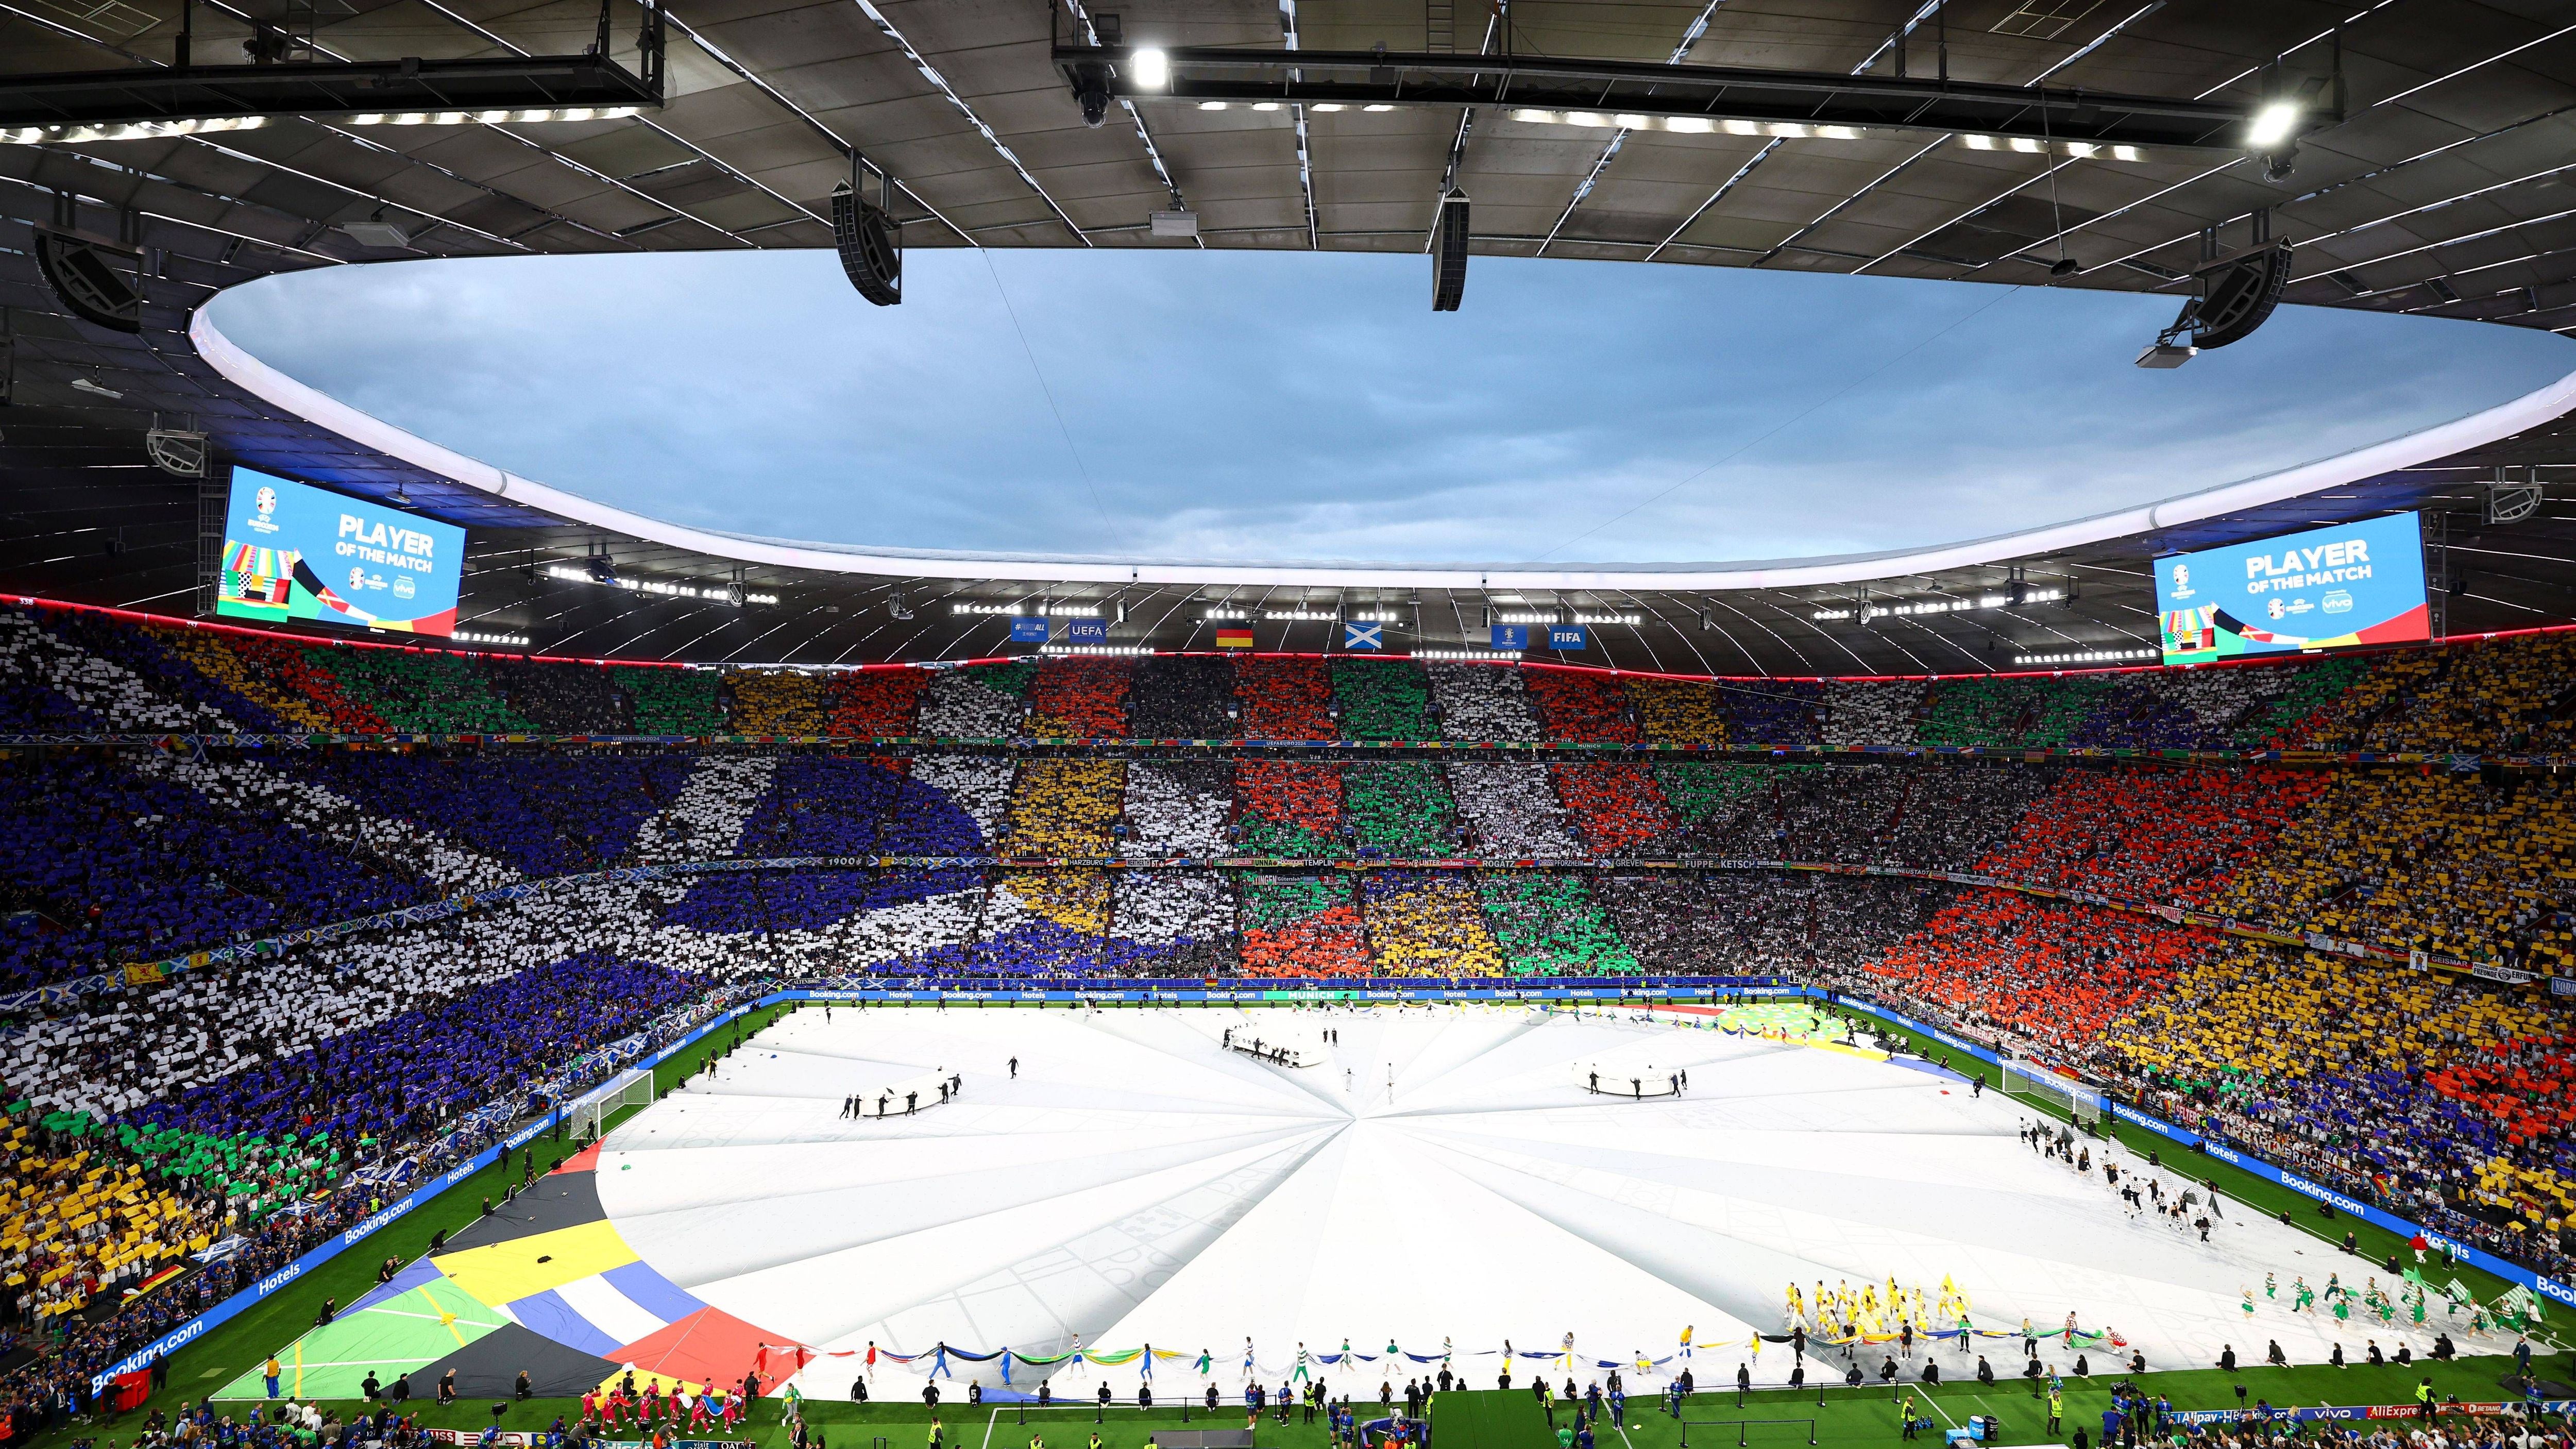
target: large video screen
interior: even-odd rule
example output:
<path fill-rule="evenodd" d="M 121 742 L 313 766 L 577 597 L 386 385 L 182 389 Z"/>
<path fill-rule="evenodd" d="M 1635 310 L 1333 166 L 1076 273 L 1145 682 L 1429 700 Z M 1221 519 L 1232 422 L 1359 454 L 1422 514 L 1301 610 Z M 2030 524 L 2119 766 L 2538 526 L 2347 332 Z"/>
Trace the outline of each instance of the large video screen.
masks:
<path fill-rule="evenodd" d="M 236 466 L 231 480 L 217 612 L 220 616 L 276 622 L 311 621 L 448 637 L 454 629 L 466 534 L 458 527 Z"/>
<path fill-rule="evenodd" d="M 2419 516 L 2408 512 L 2248 543 L 2162 558 L 2155 565 L 2164 661 L 2169 664 L 2255 655 L 2427 640 L 2429 623 Z"/>

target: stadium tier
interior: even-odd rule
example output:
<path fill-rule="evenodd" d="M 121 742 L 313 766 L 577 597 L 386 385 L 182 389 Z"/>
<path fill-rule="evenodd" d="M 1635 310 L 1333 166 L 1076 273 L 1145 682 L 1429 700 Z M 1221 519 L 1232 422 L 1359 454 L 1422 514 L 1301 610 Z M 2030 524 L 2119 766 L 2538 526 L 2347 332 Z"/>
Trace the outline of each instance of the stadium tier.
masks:
<path fill-rule="evenodd" d="M 2223 670 L 1947 681 L 1707 681 L 1401 660 L 1101 658 L 822 674 L 523 663 L 262 637 L 53 607 L 0 610 L 8 731 L 0 772 L 13 1196 L 0 1307 L 16 1324 L 81 1323 L 62 1365 L 93 1365 L 341 1225 L 392 1185 L 487 1144 L 497 1125 L 607 1069 L 589 1055 L 783 982 L 1733 978 L 1849 992 L 2058 1064 L 2160 1113 L 2520 1262 L 2558 1273 L 2576 1265 L 2576 1027 L 2551 991 L 2576 976 L 2576 804 L 2551 758 L 2570 746 L 2570 634 Z M 95 1310 L 220 1244 L 217 1267 L 121 1316 Z M 998 740 L 1218 740 L 1192 755 Z M 1436 744 L 1438 748 L 1280 752 L 1268 738 Z M 654 735 L 838 737 L 839 744 L 645 741 Z M 496 741 L 493 734 L 623 736 L 623 744 Z M 1761 746 L 1917 746 L 1768 757 Z M 2396 765 L 2351 751 L 2430 753 Z"/>

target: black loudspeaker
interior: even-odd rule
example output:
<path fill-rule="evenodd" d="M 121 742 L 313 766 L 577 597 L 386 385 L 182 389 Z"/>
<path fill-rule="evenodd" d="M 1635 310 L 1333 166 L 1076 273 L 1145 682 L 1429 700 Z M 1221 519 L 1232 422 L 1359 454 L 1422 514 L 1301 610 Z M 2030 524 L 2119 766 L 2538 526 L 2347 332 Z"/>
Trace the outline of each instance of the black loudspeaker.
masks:
<path fill-rule="evenodd" d="M 2271 315 L 2290 277 L 2292 248 L 2285 241 L 2227 266 L 2208 278 L 2206 294 L 2188 301 L 2175 326 L 2192 332 L 2191 344 L 2204 350 L 2224 346 L 2250 335 Z"/>
<path fill-rule="evenodd" d="M 40 271 L 55 297 L 77 317 L 101 328 L 132 334 L 140 333 L 143 293 L 131 270 L 139 264 L 138 254 L 40 227 L 34 233 Z"/>
<path fill-rule="evenodd" d="M 867 202 L 849 184 L 836 185 L 832 197 L 832 215 L 836 249 L 849 281 L 862 297 L 876 306 L 891 306 L 900 304 L 902 257 L 894 226 L 883 209 Z"/>
<path fill-rule="evenodd" d="M 1469 200 L 1463 193 L 1453 192 L 1441 200 L 1432 250 L 1435 267 L 1433 310 L 1437 312 L 1453 312 L 1459 309 L 1465 283 L 1469 252 Z"/>

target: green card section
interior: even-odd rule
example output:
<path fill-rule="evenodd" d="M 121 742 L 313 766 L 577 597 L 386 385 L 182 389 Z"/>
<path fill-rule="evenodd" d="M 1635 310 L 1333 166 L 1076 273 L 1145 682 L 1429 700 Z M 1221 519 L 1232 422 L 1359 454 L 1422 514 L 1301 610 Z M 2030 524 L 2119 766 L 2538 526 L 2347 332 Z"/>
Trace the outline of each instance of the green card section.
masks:
<path fill-rule="evenodd" d="M 1396 858 L 1419 858 L 1453 854 L 1454 803 L 1440 770 L 1426 761 L 1348 765 L 1342 776 L 1344 814 L 1353 826 L 1357 844 Z"/>
<path fill-rule="evenodd" d="M 1686 825 L 1698 824 L 1750 795 L 1770 789 L 1778 767 L 1748 764 L 1690 762 L 1654 765 L 1651 772 L 1679 820 Z"/>
<path fill-rule="evenodd" d="M 1336 906 L 1349 907 L 1351 900 L 1349 883 L 1339 878 L 1245 873 L 1239 877 L 1240 920 L 1243 930 L 1284 928 Z"/>
<path fill-rule="evenodd" d="M 1038 668 L 1035 663 L 1024 662 L 969 666 L 958 671 L 960 677 L 988 690 L 1012 696 L 1024 696 L 1028 693 Z"/>
<path fill-rule="evenodd" d="M 1427 722 L 1428 679 L 1419 666 L 1408 661 L 1386 660 L 1365 661 L 1336 656 L 1330 663 L 1332 683 L 1343 709 L 1343 733 L 1345 738 L 1423 740 L 1436 736 Z"/>
<path fill-rule="evenodd" d="M 364 1398 L 362 1383 L 371 1369 L 388 1386 L 401 1374 L 435 1362 L 508 1324 L 509 1318 L 440 1275 L 368 1307 L 344 1313 L 330 1324 L 312 1329 L 276 1354 L 281 1367 L 279 1395 L 299 1400 Z M 261 1368 L 257 1366 L 215 1394 L 221 1400 L 264 1399 L 268 1395 Z M 415 1382 L 415 1395 L 425 1397 L 434 1385 Z"/>
<path fill-rule="evenodd" d="M 1555 974 L 1624 974 L 1638 971 L 1638 962 L 1584 878 L 1573 874 L 1479 872 L 1479 901 L 1499 948 L 1513 971 Z"/>

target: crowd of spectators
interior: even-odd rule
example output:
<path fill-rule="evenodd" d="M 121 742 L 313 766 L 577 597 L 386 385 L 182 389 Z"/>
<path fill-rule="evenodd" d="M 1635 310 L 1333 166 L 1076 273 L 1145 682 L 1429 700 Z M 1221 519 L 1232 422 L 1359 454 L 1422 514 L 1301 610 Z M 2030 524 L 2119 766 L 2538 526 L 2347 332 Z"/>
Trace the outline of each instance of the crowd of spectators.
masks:
<path fill-rule="evenodd" d="M 309 773 L 257 758 L 212 754 L 197 758 L 154 752 L 129 757 L 124 761 L 139 775 L 166 780 L 193 792 L 218 810 L 245 817 L 285 822 L 306 833 L 325 837 L 355 857 L 393 875 L 415 875 L 443 890 L 475 890 L 508 884 L 522 873 L 494 856 L 450 840 L 444 833 L 372 809 L 324 785 Z"/>
<path fill-rule="evenodd" d="M 1730 737 L 1727 707 L 1733 701 L 1717 689 L 1701 683 L 1640 676 L 1624 682 L 1623 687 L 1641 725 L 1644 740 L 1666 744 L 1725 745 Z M 1781 743 L 1759 734 L 1744 737 L 1754 743 Z"/>
<path fill-rule="evenodd" d="M 1944 678 L 1930 688 L 1915 738 L 1923 744 L 2025 747 L 2052 747 L 2068 745 L 2088 718 L 2111 700 L 2118 675 L 2077 675 L 2058 678 Z"/>
<path fill-rule="evenodd" d="M 1715 686 L 1725 714 L 1728 741 L 1739 746 L 1810 745 L 1823 742 L 1822 724 L 1827 686 L 1811 680 L 1732 680 Z M 1649 719 L 1649 738 L 1655 738 L 1653 722 Z M 1887 742 L 1898 737 L 1889 735 L 1879 742 Z"/>
<path fill-rule="evenodd" d="M 26 1324 L 80 1311 L 101 1291 L 120 1290 L 209 1245 L 220 1224 L 196 1201 L 165 1189 L 138 1159 L 115 1152 L 113 1139 L 93 1134 L 97 1125 L 73 1113 L 43 1113 L 25 1105 L 10 1115 L 0 1176 L 0 1321 Z"/>
<path fill-rule="evenodd" d="M 2566 862 L 2576 857 L 2576 795 L 2559 775 L 2458 774 L 2409 767 L 2336 773 L 2311 786 L 2309 808 L 2279 829 L 2275 848 L 2250 861 L 2211 897 L 2212 908 L 2231 915 L 2363 942 L 2401 953 L 2412 951 L 2540 969 L 2576 967 L 2576 932 L 2570 932 L 2576 885 Z"/>
<path fill-rule="evenodd" d="M 1138 660 L 1127 700 L 1129 730 L 1137 737 L 1155 739 L 1226 739 L 1240 736 L 1237 660 L 1207 655 L 1172 655 Z"/>
<path fill-rule="evenodd" d="M 1529 698 L 1522 669 L 1489 664 L 1442 662 L 1424 666 L 1438 716 L 1442 739 L 1479 742 L 1534 741 L 1542 738 L 1540 724 Z"/>
<path fill-rule="evenodd" d="M 1432 858 L 1457 854 L 1459 835 L 1455 806 L 1441 768 L 1426 761 L 1347 764 L 1342 770 L 1343 812 L 1355 854 L 1360 858 Z"/>
<path fill-rule="evenodd" d="M 0 1309 L 24 1349 L 0 1377 L 13 1431 L 28 1434 L 99 1408 L 89 1380 L 128 1354 L 370 1215 L 392 1190 L 482 1151 L 542 1102 L 535 1093 L 577 1091 L 755 989 L 749 983 L 712 989 L 658 968 L 577 959 L 458 993 L 411 996 L 410 1014 L 288 1060 L 266 1055 L 155 1113 L 186 1112 L 197 1127 L 167 1126 L 147 1112 L 112 1120 L 23 1100 L 9 1108 L 3 1254 L 9 1269 Z M 442 1111 L 417 1110 L 418 1132 L 338 1133 L 275 1125 L 309 1118 L 298 1104 L 384 1103 L 389 1089 L 444 1101 Z M 389 1077 L 372 1069 L 390 1053 L 404 1070 Z M 365 982 L 370 989 L 402 987 L 400 978 Z M 622 1055 L 597 1050 L 624 1037 Z"/>
<path fill-rule="evenodd" d="M 2384 963 L 2279 950 L 2125 911 L 1927 882 L 1784 870 L 1514 870 L 1506 861 L 1690 855 L 1956 871 L 2524 969 L 2576 972 L 2576 821 L 2557 777 L 2492 768 L 2100 767 L 1931 759 L 1546 761 L 1460 752 L 1433 759 L 1029 757 L 895 746 L 886 753 L 367 749 L 277 755 L 45 749 L 0 758 L 0 977 L 17 986 L 530 881 L 522 900 L 208 967 L 20 1020 L 0 1045 L 0 1070 L 38 1115 L 92 1134 L 37 1163 L 113 1158 L 110 1189 L 11 1190 L 28 1224 L 90 1220 L 18 1247 L 30 1313 L 150 1271 L 211 1223 L 262 1234 L 388 1142 L 416 1140 L 512 1080 L 461 1060 L 531 1067 L 586 1038 L 549 1029 L 500 1045 L 494 1023 L 531 1010 L 622 1025 L 730 978 L 888 970 L 975 975 L 1776 972 L 1847 985 L 2037 1048 L 2300 1166 L 2523 1256 L 2554 1263 L 2576 1206 L 2570 1033 L 2530 992 L 2446 982 Z M 21 728 L 186 731 L 364 729 L 790 733 L 1728 742 L 1867 741 L 2559 750 L 2568 744 L 2570 647 L 2559 635 L 2395 656 L 2060 679 L 1694 684 L 1563 670 L 1349 658 L 1066 658 L 939 671 L 737 672 L 489 662 L 0 608 L 0 705 Z M 790 856 L 1122 856 L 1138 869 L 951 866 L 734 871 L 641 882 L 555 880 L 606 865 Z M 1235 854 L 1347 859 L 1361 869 L 1305 874 L 1147 868 L 1160 859 Z M 1370 862 L 1461 854 L 1478 870 L 1369 869 Z M 125 1198 L 129 1172 L 195 1217 Z"/>
<path fill-rule="evenodd" d="M 135 771 L 98 752 L 43 751 L 0 759 L 0 884 L 13 910 L 0 924 L 0 984 L 24 986 L 120 962 L 161 956 L 373 913 L 435 897 L 428 883 L 284 821 L 274 810 L 249 813 L 221 809 L 181 784 Z"/>
<path fill-rule="evenodd" d="M 2103 908 L 2044 900 L 2009 891 L 1976 888 L 1963 894 L 1865 969 L 1881 994 L 1908 1003 L 1930 1003 L 1942 1015 L 2039 1045 L 2061 1060 L 2082 1051 L 2112 1022 L 2149 1000 L 2197 956 L 2215 947 L 2221 939 L 2213 933 Z"/>
<path fill-rule="evenodd" d="M 1013 789 L 1009 832 L 999 847 L 1004 853 L 1019 856 L 1100 858 L 1113 855 L 1126 767 L 1122 760 L 1052 759 L 1025 760 L 1018 768 Z"/>
<path fill-rule="evenodd" d="M 1126 659 L 1096 656 L 1070 656 L 1047 660 L 1037 669 L 1029 691 L 1031 710 L 1028 732 L 1043 736 L 1083 738 L 1119 738 L 1127 732 L 1125 701 L 1131 686 L 1131 665 Z"/>
<path fill-rule="evenodd" d="M 482 667 L 505 704 L 544 732 L 564 734 L 636 734 L 634 703 L 616 684 L 616 674 L 634 675 L 644 671 L 619 671 L 571 662 L 537 662 L 488 657 Z"/>
<path fill-rule="evenodd" d="M 534 722 L 505 703 L 475 660 L 468 656 L 429 649 L 349 646 L 329 649 L 317 661 L 333 675 L 341 692 L 400 732 L 489 733 L 526 732 L 536 729 Z"/>
<path fill-rule="evenodd" d="M 2560 632 L 2482 641 L 2376 659 L 2346 694 L 2334 720 L 2317 731 L 2320 748 L 2431 752 L 2564 753 L 2576 741 L 2576 633 Z"/>
<path fill-rule="evenodd" d="M 165 657 L 188 667 L 244 704 L 237 717 L 246 727 L 259 720 L 272 720 L 277 731 L 358 733 L 383 730 L 383 722 L 340 693 L 335 679 L 311 659 L 312 650 L 282 638 L 265 638 L 175 625 L 149 624 L 137 630 L 159 645 Z"/>
<path fill-rule="evenodd" d="M 929 676 L 924 671 L 906 668 L 845 670 L 828 676 L 823 690 L 824 733 L 836 736 L 862 738 L 911 736 L 916 730 L 919 702 Z"/>
<path fill-rule="evenodd" d="M 1505 973 L 1505 961 L 1479 902 L 1477 887 L 1464 872 L 1432 870 L 1384 870 L 1362 875 L 1360 893 L 1371 961 L 1376 974 L 1390 976 L 1497 976 Z"/>
<path fill-rule="evenodd" d="M 1237 702 L 1229 711 L 1239 717 L 1239 729 L 1231 732 L 1250 739 L 1328 739 L 1341 737 L 1334 692 L 1334 675 L 1320 659 L 1264 655 L 1235 662 Z"/>
<path fill-rule="evenodd" d="M 1514 974 L 1593 976 L 1631 974 L 1641 965 L 1584 874 L 1575 872 L 1525 871 L 1477 871 L 1477 895 L 1487 925 L 1506 968 Z"/>
<path fill-rule="evenodd" d="M 2377 655 L 2268 660 L 2186 669 L 1924 679 L 1684 679 L 1522 665 L 1435 663 L 1368 656 L 1069 656 L 941 670 L 628 667 L 317 640 L 117 618 L 100 612 L 16 605 L 0 608 L 0 724 L 25 729 L 756 734 L 989 738 L 1030 731 L 1081 737 L 1528 740 L 1724 745 L 1932 745 L 2509 752 L 2576 748 L 2576 714 L 2564 683 L 2576 661 L 2576 633 L 2537 634 Z"/>
<path fill-rule="evenodd" d="M 617 688 L 631 701 L 635 731 L 649 735 L 704 736 L 728 731 L 718 674 L 701 669 L 653 668 L 616 671 Z"/>
<path fill-rule="evenodd" d="M 1541 717 L 1543 738 L 1578 742 L 1619 743 L 1639 741 L 1637 715 L 1617 677 L 1593 672 L 1558 669 L 1525 670 L 1525 686 Z"/>
<path fill-rule="evenodd" d="M 824 681 L 818 676 L 801 671 L 781 669 L 739 672 L 726 677 L 725 686 L 729 699 L 728 732 L 761 735 L 807 736 L 824 734 L 827 719 L 823 696 Z"/>
<path fill-rule="evenodd" d="M 1432 721 L 1430 689 L 1422 665 L 1403 659 L 1379 659 L 1338 655 L 1330 660 L 1330 677 L 1340 731 L 1316 737 L 1361 740 L 1427 740 L 1440 736 Z"/>
<path fill-rule="evenodd" d="M 924 691 L 919 708 L 919 731 L 924 735 L 942 738 L 999 738 L 1017 735 L 1028 710 L 1026 695 L 1035 665 L 1012 663 L 968 667 L 936 673 Z"/>
<path fill-rule="evenodd" d="M 1952 893 L 1946 885 L 1901 879 L 1860 879 L 1805 872 L 1749 870 L 1710 871 L 1695 875 L 1648 871 L 1593 878 L 1592 890 L 1606 904 L 1622 941 L 1644 971 L 1782 974 L 1839 986 L 1859 986 L 1859 972 L 1921 926 Z"/>
<path fill-rule="evenodd" d="M 1237 877 L 1237 911 L 1240 965 L 1247 976 L 1310 977 L 1370 974 L 1373 968 L 1350 878 L 1340 874 L 1296 875 L 1245 872 Z"/>
<path fill-rule="evenodd" d="M 131 670 L 69 642 L 48 629 L 28 611 L 0 607 L 0 677 L 8 682 L 0 697 L 18 728 L 31 731 L 232 731 L 237 725 L 217 709 L 184 704 L 155 692 Z"/>
<path fill-rule="evenodd" d="M 1918 738 L 1928 685 L 1920 680 L 1832 681 L 1822 687 L 1819 709 L 1821 743 L 1843 746 L 1913 742 Z"/>
<path fill-rule="evenodd" d="M 2230 876 L 2267 855 L 2277 835 L 2304 811 L 2329 780 L 2316 772 L 2257 766 L 2240 770 L 2214 767 L 2070 769 L 2058 773 L 2055 783 L 2021 812 L 2009 836 L 1979 863 L 1979 872 L 2030 885 L 2087 891 L 2137 903 L 2204 905 Z"/>
<path fill-rule="evenodd" d="M 640 826 L 677 798 L 691 772 L 692 759 L 677 753 L 451 753 L 340 750 L 314 753 L 286 767 L 299 778 L 536 876 L 591 869 L 622 862 L 634 847 Z"/>
<path fill-rule="evenodd" d="M 1236 764 L 1236 846 L 1242 854 L 1295 858 L 1322 858 L 1340 853 L 1342 834 L 1341 765 L 1266 759 L 1243 759 Z"/>
<path fill-rule="evenodd" d="M 2324 953 L 2230 940 L 2202 952 L 2167 989 L 2112 1026 L 2080 1060 L 2085 1069 L 2165 1114 L 2457 1236 L 2558 1274 L 2576 1267 L 2568 1226 L 2576 1217 L 2576 1094 L 2570 1094 L 2570 1035 L 2565 1013 L 2537 998 L 2470 978 L 2454 980 Z"/>
<path fill-rule="evenodd" d="M 1127 764 L 1120 822 L 1124 829 L 1118 842 L 1118 853 L 1130 857 L 1182 857 L 1203 859 L 1226 854 L 1234 806 L 1234 766 L 1232 761 L 1137 761 Z"/>
<path fill-rule="evenodd" d="M 1461 843 L 1466 853 L 1481 859 L 1570 859 L 1580 854 L 1564 804 L 1558 799 L 1547 766 L 1532 762 L 1458 761 L 1448 765 L 1448 776 L 1465 834 Z"/>

